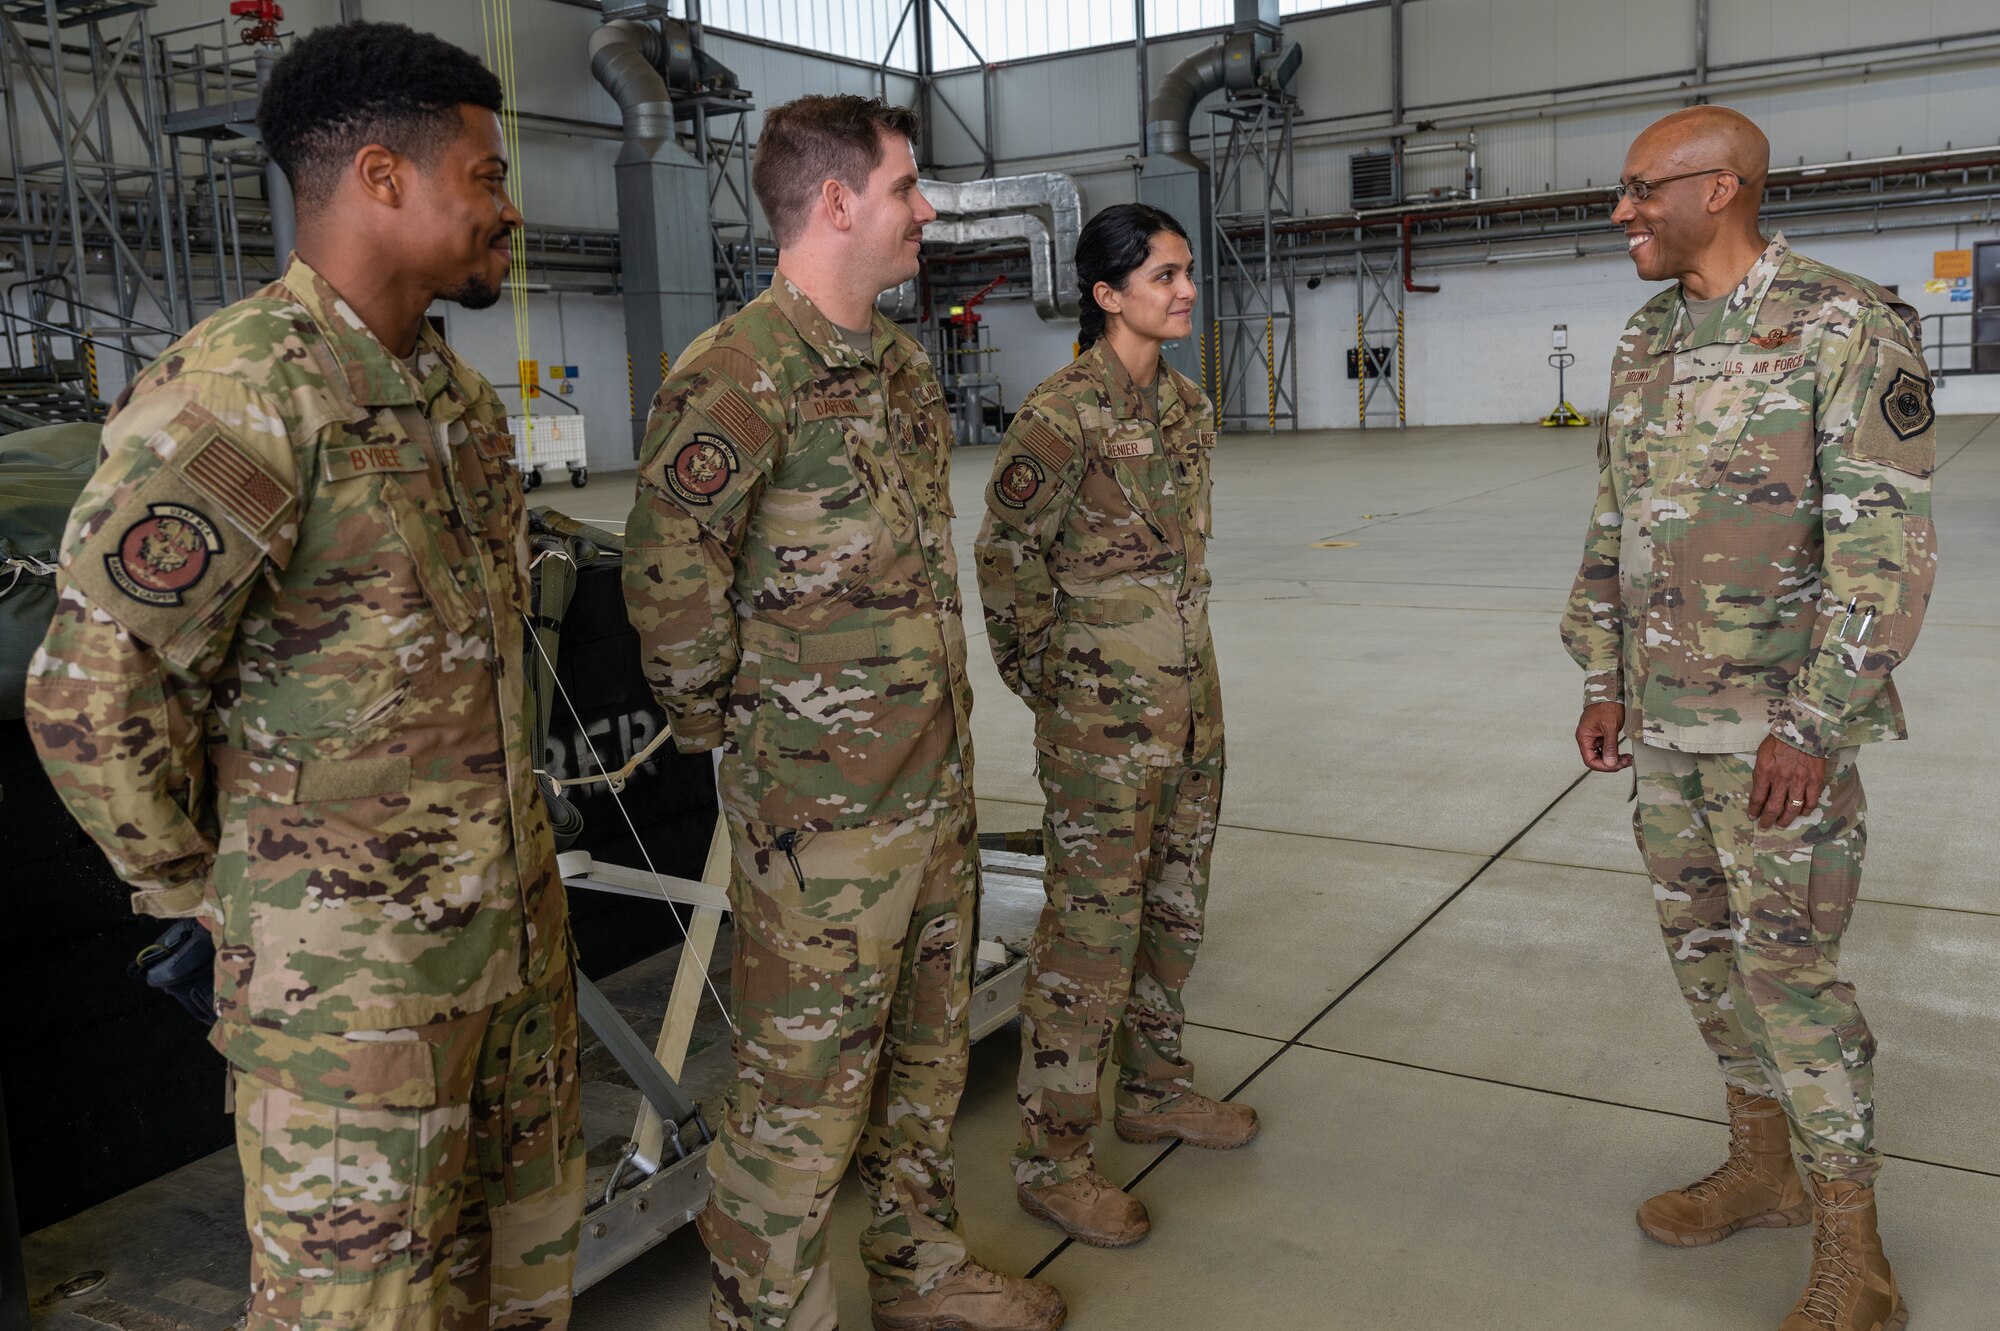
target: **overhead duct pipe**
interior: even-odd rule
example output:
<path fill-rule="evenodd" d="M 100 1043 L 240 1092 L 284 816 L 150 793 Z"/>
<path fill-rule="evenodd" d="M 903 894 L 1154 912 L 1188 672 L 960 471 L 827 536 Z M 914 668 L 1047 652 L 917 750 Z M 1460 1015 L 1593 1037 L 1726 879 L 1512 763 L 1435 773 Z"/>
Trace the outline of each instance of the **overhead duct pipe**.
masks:
<path fill-rule="evenodd" d="M 1158 156 L 1170 157 L 1205 171 L 1207 165 L 1191 151 L 1191 120 L 1200 101 L 1225 86 L 1224 63 L 1225 43 L 1218 42 L 1186 57 L 1163 76 L 1148 103 L 1146 133 L 1146 154 L 1149 159 Z"/>
<path fill-rule="evenodd" d="M 638 454 L 651 401 L 674 357 L 715 320 L 715 293 L 706 171 L 674 141 L 674 111 L 662 68 L 668 56 L 668 42 L 651 22 L 612 18 L 593 32 L 588 47 L 593 75 L 620 106 L 624 137 L 615 170 L 632 405 L 630 425 L 634 457 Z"/>
<path fill-rule="evenodd" d="M 983 218 L 1019 223 L 1018 229 L 996 233 L 1001 236 L 1028 238 L 1031 258 L 1033 296 L 1038 315 L 1047 322 L 1076 317 L 1081 307 L 1074 258 L 1083 220 L 1080 192 L 1073 178 L 1061 172 L 1045 172 L 966 182 L 923 181 L 919 187 L 943 219 Z M 951 244 L 953 238 L 926 227 L 926 236 Z M 1046 210 L 1049 217 L 1045 226 L 1038 210 Z"/>
<path fill-rule="evenodd" d="M 1058 171 L 962 182 L 920 180 L 919 189 L 940 217 L 925 228 L 925 240 L 945 244 L 966 244 L 997 240 L 1025 241 L 1030 255 L 1032 296 L 1037 313 L 1046 322 L 1077 317 L 1081 306 L 1075 267 L 1075 251 L 1082 224 L 1081 195 L 1073 178 Z M 891 319 L 908 320 L 919 313 L 915 279 L 879 297 L 877 305 Z M 1047 210 L 1047 221 L 1035 210 Z"/>
<path fill-rule="evenodd" d="M 1051 288 L 1054 265 L 1050 259 L 1050 231 L 1038 217 L 1028 214 L 1009 214 L 954 221 L 936 221 L 925 227 L 925 241 L 947 244 L 969 244 L 1000 241 L 1026 241 L 1031 267 L 1031 292 L 1036 312 L 1046 322 L 1076 317 L 1079 303 L 1071 283 L 1072 294 L 1066 310 L 1059 305 Z M 1068 269 L 1074 273 L 1073 262 Z"/>

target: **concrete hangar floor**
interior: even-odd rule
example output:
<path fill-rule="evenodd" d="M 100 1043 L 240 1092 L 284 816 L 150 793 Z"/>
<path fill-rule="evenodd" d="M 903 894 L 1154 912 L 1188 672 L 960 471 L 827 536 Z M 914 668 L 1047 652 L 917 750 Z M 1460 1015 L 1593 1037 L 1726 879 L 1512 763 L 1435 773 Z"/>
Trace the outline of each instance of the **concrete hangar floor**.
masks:
<path fill-rule="evenodd" d="M 1097 1158 L 1151 1208 L 1153 1234 L 1121 1252 L 1072 1245 L 1016 1208 L 1007 1159 L 1016 1133 L 1013 1026 L 978 1044 L 957 1137 L 960 1202 L 976 1253 L 1015 1274 L 1045 1262 L 1080 1331 L 1208 1331 L 1212 1328 L 1771 1331 L 1797 1296 L 1809 1263 L 1809 1230 L 1746 1231 L 1717 1247 L 1675 1251 L 1646 1240 L 1630 1219 L 1639 1199 L 1706 1173 L 1725 1151 L 1721 1086 L 1669 978 L 1629 826 L 1629 777 L 1584 776 L 1570 737 L 1582 690 L 1556 634 L 1594 487 L 1591 432 L 1492 427 L 1226 436 L 1216 455 L 1213 619 L 1224 679 L 1230 761 L 1205 945 L 1186 995 L 1201 1088 L 1251 1100 L 1266 1119 L 1262 1139 L 1239 1153 L 1129 1146 L 1102 1128 Z M 1924 634 L 1901 679 L 1914 739 L 1864 755 L 1872 833 L 1864 889 L 1842 957 L 1877 1034 L 1884 1240 L 1918 1317 L 1940 1331 L 1994 1326 L 2000 1286 L 2000 898 L 1992 755 L 2000 750 L 2000 418 L 1944 418 L 1936 496 L 1944 562 Z M 578 1299 L 579 1331 L 674 1331 L 703 1325 L 705 1261 L 692 1225 Z M 977 785 L 983 831 L 1037 825 L 1028 711 L 1004 689 L 975 638 Z M 851 1177 L 833 1221 L 844 1325 L 867 1326 L 865 1284 L 854 1249 L 863 1195 Z M 955 466 L 956 534 L 967 583 L 991 453 L 973 448 Z M 629 480 L 605 475 L 579 493 L 551 486 L 535 497 L 583 515 L 622 519 Z"/>

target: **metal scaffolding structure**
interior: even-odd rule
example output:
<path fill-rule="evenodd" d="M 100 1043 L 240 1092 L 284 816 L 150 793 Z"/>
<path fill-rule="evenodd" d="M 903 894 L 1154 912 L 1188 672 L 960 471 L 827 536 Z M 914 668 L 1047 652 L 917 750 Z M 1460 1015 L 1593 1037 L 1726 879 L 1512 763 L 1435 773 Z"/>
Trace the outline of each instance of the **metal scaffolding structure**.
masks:
<path fill-rule="evenodd" d="M 159 350 L 163 329 L 140 312 L 172 320 L 181 303 L 180 274 L 160 257 L 174 250 L 178 233 L 158 136 L 157 75 L 147 21 L 154 0 L 5 0 L 0 3 L 0 101 L 13 168 L 10 214 L 0 235 L 33 277 L 10 290 L 4 340 L 10 389 L 96 400 L 96 353 L 121 355 L 133 374 Z"/>
<path fill-rule="evenodd" d="M 273 47 L 250 48 L 241 42 L 225 20 L 217 19 L 158 34 L 155 63 L 161 72 L 162 137 L 168 146 L 168 167 L 179 224 L 179 246 L 171 261 L 181 271 L 185 305 L 175 316 L 183 328 L 240 299 L 276 276 L 278 263 L 268 196 L 269 171 L 255 128 L 260 67 L 268 64 Z M 246 274 L 245 254 L 253 256 Z"/>
<path fill-rule="evenodd" d="M 1356 303 L 1355 346 L 1350 356 L 1350 372 L 1355 375 L 1359 426 L 1367 429 L 1369 410 L 1379 395 L 1392 399 L 1397 429 L 1407 423 L 1405 380 L 1404 256 L 1400 250 L 1356 250 L 1354 254 Z"/>
<path fill-rule="evenodd" d="M 1287 93 L 1261 89 L 1231 96 L 1210 114 L 1209 165 L 1213 270 L 1204 277 L 1210 329 L 1201 365 L 1220 428 L 1277 430 L 1298 428 L 1295 272 L 1281 242 L 1281 225 L 1294 215 L 1293 126 L 1298 101 Z"/>
<path fill-rule="evenodd" d="M 754 200 L 751 184 L 750 113 L 756 109 L 750 91 L 732 86 L 674 99 L 675 119 L 686 122 L 681 134 L 682 147 L 706 169 L 708 181 L 708 213 L 717 269 L 718 312 L 747 304 L 763 288 L 758 279 Z"/>

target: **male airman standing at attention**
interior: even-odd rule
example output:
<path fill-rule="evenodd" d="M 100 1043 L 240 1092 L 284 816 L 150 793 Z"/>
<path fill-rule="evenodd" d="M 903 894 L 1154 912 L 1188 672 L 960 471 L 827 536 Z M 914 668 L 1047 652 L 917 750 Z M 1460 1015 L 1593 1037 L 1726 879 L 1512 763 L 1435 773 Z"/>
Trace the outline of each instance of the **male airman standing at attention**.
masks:
<path fill-rule="evenodd" d="M 1034 710 L 1037 775 L 1044 792 L 1048 898 L 1031 949 L 1018 1088 L 1023 1130 L 1014 1156 L 1018 1204 L 1081 1242 L 1112 1248 L 1139 1242 L 1151 1227 L 1144 1205 L 1094 1169 L 1091 1141 L 1107 1059 L 1117 1061 L 1114 1130 L 1135 1143 L 1176 1139 L 1206 1148 L 1240 1148 L 1259 1132 L 1253 1108 L 1200 1095 L 1183 1044 L 1183 990 L 1201 941 L 1224 767 L 1220 683 L 1208 615 L 1213 410 L 1199 388 L 1160 359 L 1163 342 L 1190 336 L 1196 291 L 1189 240 L 1177 219 L 1145 204 L 1107 207 L 1082 228 L 1075 260 L 1081 299 L 1080 356 L 1031 393 L 998 450 L 977 547 L 977 568 L 991 647 L 1002 679 Z"/>
<path fill-rule="evenodd" d="M 468 53 L 403 26 L 353 22 L 311 32 L 277 63 L 259 106 L 264 142 L 289 179 L 299 207 L 298 248 L 278 282 L 202 322 L 138 377 L 106 422 L 101 465 L 71 516 L 58 575 L 59 606 L 28 683 L 28 725 L 57 790 L 150 915 L 198 917 L 217 939 L 214 1043 L 230 1063 L 251 1253 L 250 1329 L 566 1326 L 583 1186 L 572 965 L 563 888 L 535 768 L 521 616 L 529 604 L 522 490 L 500 400 L 425 322 L 434 299 L 482 309 L 498 300 L 521 219 L 508 196 L 499 82 Z"/>
<path fill-rule="evenodd" d="M 1671 282 L 1635 314 L 1618 346 L 1600 451 L 1599 494 L 1562 633 L 1587 676 L 1577 744 L 1593 771 L 1636 770 L 1635 825 L 1676 979 L 1725 1080 L 1731 1135 L 1726 1163 L 1696 1183 L 1645 1201 L 1637 1221 L 1657 1241 L 1690 1247 L 1718 1242 L 1743 1227 L 1816 1226 L 1809 1283 L 1780 1331 L 1897 1331 L 1909 1318 L 1876 1230 L 1873 1037 L 1837 958 L 1859 887 L 1865 836 L 1859 746 L 1907 735 L 1892 675 L 1914 646 L 1938 562 L 1930 505 L 1934 410 L 1912 310 L 1880 287 L 1807 259 L 1758 229 L 1769 142 L 1745 116 L 1707 105 L 1673 113 L 1646 129 L 1628 150 L 1613 216 L 1642 279 Z"/>
<path fill-rule="evenodd" d="M 736 931 L 731 1000 L 739 1073 L 711 1163 L 715 1191 L 698 1224 L 713 1261 L 712 1326 L 738 1331 L 831 1329 L 836 1307 L 825 1226 L 839 1181 L 857 1150 L 873 1213 L 861 1242 L 878 1330 L 1052 1331 L 1066 1314 L 1053 1288 L 992 1273 L 969 1257 L 955 1204 L 951 1132 L 965 1080 L 978 879 L 964 632 L 948 490 L 950 427 L 938 381 L 920 346 L 874 309 L 876 296 L 917 274 L 922 227 L 935 216 L 918 187 L 910 111 L 858 96 L 807 96 L 765 113 L 752 183 L 780 250 L 771 288 L 691 343 L 658 393 L 641 451 L 639 493 L 627 529 L 625 597 L 651 680 L 683 752 L 720 749 L 721 799 L 735 855 L 729 889 Z"/>

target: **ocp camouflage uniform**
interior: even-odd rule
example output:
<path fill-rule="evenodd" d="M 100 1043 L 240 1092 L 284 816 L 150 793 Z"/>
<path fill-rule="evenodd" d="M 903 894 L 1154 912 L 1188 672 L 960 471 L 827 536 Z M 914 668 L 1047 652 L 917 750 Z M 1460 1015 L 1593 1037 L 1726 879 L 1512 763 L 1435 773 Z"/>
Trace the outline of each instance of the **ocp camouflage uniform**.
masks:
<path fill-rule="evenodd" d="M 1929 598 L 1937 562 L 1929 486 L 1935 453 L 1930 384 L 1909 308 L 1878 287 L 1794 254 L 1775 237 L 1739 286 L 1699 327 L 1691 327 L 1677 286 L 1661 291 L 1634 316 L 1618 347 L 1600 453 L 1599 495 L 1562 637 L 1587 674 L 1586 703 L 1624 702 L 1636 760 L 1636 837 L 1654 884 L 1665 941 L 1683 994 L 1730 1084 L 1784 1102 L 1804 1167 L 1822 1177 L 1867 1180 L 1878 1170 L 1871 1089 L 1874 1039 L 1835 961 L 1858 889 L 1865 835 L 1857 746 L 1906 736 L 1891 673 L 1912 648 Z M 1768 734 L 1831 762 L 1820 799 L 1786 827 L 1758 828 L 1747 812 L 1756 749 Z"/>
<path fill-rule="evenodd" d="M 739 1075 L 712 1160 L 715 1194 L 698 1222 L 714 1262 L 713 1323 L 733 1328 L 785 1326 L 813 1282 L 820 1305 L 831 1303 L 824 1223 L 856 1143 L 874 1214 L 860 1244 L 878 1297 L 904 1283 L 926 1288 L 967 1258 L 954 1199 L 950 1131 L 964 1086 L 977 871 L 971 789 L 970 699 L 947 479 L 950 428 L 937 379 L 919 345 L 878 314 L 866 353 L 852 346 L 781 273 L 769 290 L 691 344 L 656 397 L 640 460 L 640 491 L 626 532 L 625 595 L 651 680 L 683 752 L 721 747 L 720 794 L 736 854 L 729 892 L 737 926 L 731 997 Z"/>
<path fill-rule="evenodd" d="M 196 326 L 137 379 L 107 422 L 102 463 L 72 515 L 61 560 L 59 609 L 28 680 L 28 724 L 57 791 L 131 887 L 140 913 L 200 917 L 217 937 L 215 1044 L 231 1064 L 252 1251 L 251 1327 L 564 1326 L 583 1187 L 567 907 L 534 769 L 522 658 L 527 579 L 522 496 L 501 408 L 489 385 L 426 327 L 411 369 L 389 353 L 322 277 L 295 260 L 280 281 Z"/>
<path fill-rule="evenodd" d="M 1039 922 L 1023 1004 L 1024 1040 L 1019 1089 L 1024 1131 L 1016 1151 L 1016 1181 L 1036 1188 L 1078 1177 L 1091 1168 L 1090 1135 L 1099 1115 L 1098 1087 L 1107 1052 L 1115 1042 L 1120 1110 L 1144 1113 L 1192 1090 L 1192 1070 L 1182 1050 L 1182 991 L 1200 942 L 1224 765 L 1220 688 L 1208 616 L 1212 410 L 1195 383 L 1162 365 L 1156 414 L 1102 340 L 1036 389 L 1020 410 L 999 450 L 975 557 L 991 645 L 1002 678 L 1034 710 L 1038 776 L 1044 792 L 1048 903 Z"/>

